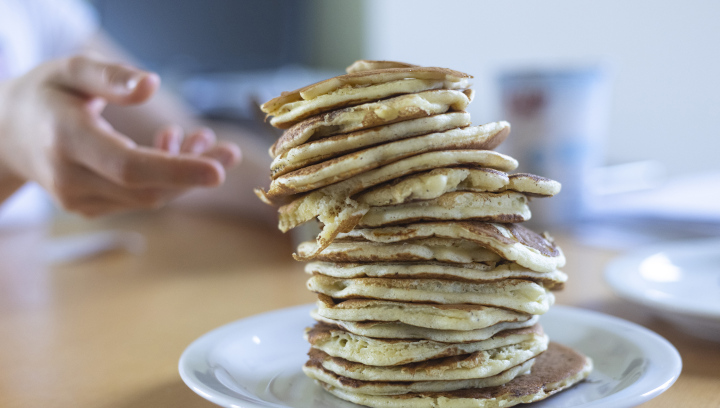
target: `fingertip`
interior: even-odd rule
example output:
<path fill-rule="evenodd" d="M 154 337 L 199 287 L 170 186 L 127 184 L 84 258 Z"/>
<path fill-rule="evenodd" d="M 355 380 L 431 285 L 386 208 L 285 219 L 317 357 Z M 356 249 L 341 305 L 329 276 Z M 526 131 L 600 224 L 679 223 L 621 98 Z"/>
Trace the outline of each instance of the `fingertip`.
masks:
<path fill-rule="evenodd" d="M 161 81 L 157 73 L 141 71 L 139 74 L 134 76 L 128 80 L 127 87 L 130 91 L 125 100 L 126 103 L 131 104 L 135 104 L 144 102 L 147 100 L 159 89 Z"/>
<path fill-rule="evenodd" d="M 238 164 L 242 158 L 242 154 L 240 148 L 236 144 L 227 142 L 221 142 L 203 155 L 205 156 L 214 159 L 220 162 L 224 168 L 229 168 Z"/>
<path fill-rule="evenodd" d="M 227 143 L 222 146 L 228 150 L 229 154 L 231 158 L 229 162 L 225 167 L 230 167 L 235 166 L 241 163 L 243 158 L 242 151 L 239 146 L 233 143 Z"/>
<path fill-rule="evenodd" d="M 198 173 L 198 181 L 200 185 L 207 187 L 213 187 L 218 186 L 224 183 L 226 174 L 225 175 L 225 170 L 221 164 L 214 160 L 205 160 L 206 164 L 207 164 L 206 168 L 199 172 Z"/>
<path fill-rule="evenodd" d="M 157 132 L 155 136 L 154 145 L 157 148 L 172 154 L 179 154 L 183 136 L 183 129 L 178 125 L 169 125 Z"/>

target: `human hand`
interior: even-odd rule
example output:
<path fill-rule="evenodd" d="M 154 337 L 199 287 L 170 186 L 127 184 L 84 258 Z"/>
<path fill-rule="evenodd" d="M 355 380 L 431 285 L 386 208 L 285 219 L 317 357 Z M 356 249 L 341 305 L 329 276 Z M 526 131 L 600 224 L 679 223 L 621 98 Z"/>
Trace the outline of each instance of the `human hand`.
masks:
<path fill-rule="evenodd" d="M 224 181 L 225 169 L 237 163 L 240 157 L 239 147 L 230 143 L 217 143 L 211 131 L 202 128 L 183 137 L 182 130 L 172 125 L 158 133 L 154 147 L 139 146 L 128 137 L 116 131 L 101 115 L 106 104 L 128 105 L 141 103 L 149 99 L 159 86 L 159 76 L 129 66 L 103 62 L 89 57 L 80 56 L 45 63 L 22 77 L 0 84 L 0 169 L 25 181 L 34 180 L 46 189 L 63 208 L 89 217 L 126 210 L 158 207 L 190 188 L 216 186 Z"/>

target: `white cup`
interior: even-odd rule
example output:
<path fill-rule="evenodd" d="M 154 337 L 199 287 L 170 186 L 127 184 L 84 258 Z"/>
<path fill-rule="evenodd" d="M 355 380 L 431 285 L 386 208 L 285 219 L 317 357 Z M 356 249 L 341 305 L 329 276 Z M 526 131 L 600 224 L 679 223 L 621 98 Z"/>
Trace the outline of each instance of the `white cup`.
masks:
<path fill-rule="evenodd" d="M 540 226 L 570 225 L 582 220 L 590 196 L 587 181 L 592 170 L 602 165 L 604 158 L 604 140 L 609 102 L 609 82 L 606 70 L 599 66 L 580 69 L 521 71 L 503 73 L 498 79 L 503 118 L 511 123 L 511 134 L 499 150 L 519 160 L 518 172 L 526 172 L 553 179 L 562 183 L 562 192 L 554 198 L 536 199 L 531 204 L 532 216 L 531 225 Z"/>

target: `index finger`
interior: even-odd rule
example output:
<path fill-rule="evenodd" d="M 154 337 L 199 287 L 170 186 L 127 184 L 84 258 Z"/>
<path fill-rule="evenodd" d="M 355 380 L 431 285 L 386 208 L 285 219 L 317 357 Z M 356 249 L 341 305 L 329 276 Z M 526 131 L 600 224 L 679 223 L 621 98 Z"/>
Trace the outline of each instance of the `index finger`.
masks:
<path fill-rule="evenodd" d="M 108 127 L 90 125 L 85 128 L 80 137 L 73 137 L 68 152 L 74 160 L 119 185 L 127 187 L 138 187 L 180 188 L 217 186 L 224 181 L 225 173 L 222 165 L 215 160 L 200 156 L 171 154 L 160 149 L 138 146 L 129 139 Z"/>

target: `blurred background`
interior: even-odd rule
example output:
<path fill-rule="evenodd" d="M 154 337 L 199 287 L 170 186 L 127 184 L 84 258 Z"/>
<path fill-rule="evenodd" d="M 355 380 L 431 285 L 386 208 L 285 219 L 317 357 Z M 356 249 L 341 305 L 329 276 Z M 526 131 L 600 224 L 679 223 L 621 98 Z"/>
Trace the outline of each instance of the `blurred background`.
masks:
<path fill-rule="evenodd" d="M 262 122 L 257 104 L 289 90 L 338 74 L 355 59 L 387 59 L 455 69 L 473 74 L 476 98 L 469 110 L 476 124 L 505 119 L 511 120 L 514 130 L 504 150 L 519 158 L 526 151 L 535 155 L 521 161 L 520 171 L 531 171 L 563 181 L 565 189 L 546 210 L 539 202 L 535 222 L 573 228 L 581 224 L 587 238 L 605 240 L 632 225 L 632 234 L 620 232 L 624 238 L 642 240 L 647 236 L 720 234 L 720 167 L 717 157 L 720 152 L 720 82 L 715 74 L 720 71 L 719 2 L 696 0 L 681 2 L 651 0 L 587 2 L 567 0 L 532 1 L 329 0 L 263 1 L 241 0 L 94 0 L 100 25 L 144 66 L 160 73 L 166 86 L 181 95 L 200 115 L 242 125 L 269 144 L 277 134 Z M 527 101 L 544 100 L 546 109 L 527 114 Z"/>

